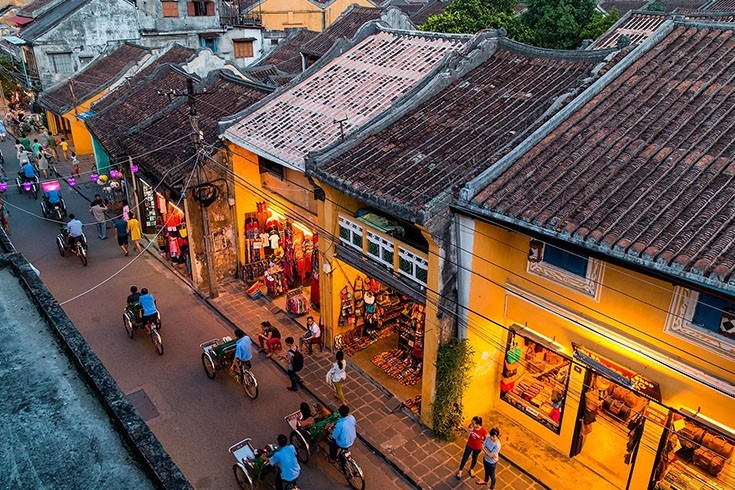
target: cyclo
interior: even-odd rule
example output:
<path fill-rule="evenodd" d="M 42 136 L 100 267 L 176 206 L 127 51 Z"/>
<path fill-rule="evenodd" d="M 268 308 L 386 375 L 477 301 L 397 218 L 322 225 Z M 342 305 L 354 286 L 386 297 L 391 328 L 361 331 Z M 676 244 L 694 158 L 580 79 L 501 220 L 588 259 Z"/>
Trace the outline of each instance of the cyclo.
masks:
<path fill-rule="evenodd" d="M 144 328 L 149 335 L 156 351 L 159 355 L 163 355 L 164 351 L 162 340 L 160 333 L 161 325 L 161 319 L 160 312 L 156 312 L 155 318 L 146 322 L 143 321 L 143 309 L 140 304 L 136 302 L 126 306 L 123 312 L 123 322 L 129 338 L 133 339 L 136 330 Z"/>
<path fill-rule="evenodd" d="M 264 449 L 257 449 L 253 447 L 251 438 L 246 438 L 230 447 L 229 451 L 237 461 L 233 466 L 233 472 L 240 488 L 247 490 L 255 490 L 268 474 L 275 473 L 278 469 L 269 464 L 266 459 L 271 457 L 278 447 L 272 444 L 267 445 Z M 300 490 L 295 484 L 286 482 L 284 485 L 284 490 Z"/>
<path fill-rule="evenodd" d="M 83 266 L 87 266 L 88 262 L 87 255 L 87 248 L 88 246 L 86 236 L 83 234 L 71 243 L 70 242 L 69 235 L 66 226 L 62 224 L 60 227 L 60 231 L 56 238 L 57 247 L 61 256 L 64 257 L 68 250 L 79 258 Z"/>
<path fill-rule="evenodd" d="M 297 460 L 305 465 L 313 454 L 320 449 L 325 455 L 329 452 L 327 442 L 332 433 L 335 424 L 340 418 L 340 414 L 335 412 L 307 427 L 302 427 L 299 422 L 300 410 L 283 417 L 291 428 L 290 442 L 296 450 Z M 353 458 L 350 450 L 339 448 L 334 464 L 343 475 L 348 483 L 353 489 L 361 490 L 365 488 L 364 472 Z M 313 406 L 318 413 L 318 404 Z"/>
<path fill-rule="evenodd" d="M 200 344 L 202 351 L 201 359 L 204 370 L 209 379 L 214 379 L 217 371 L 225 368 L 229 369 L 232 364 L 236 352 L 237 339 L 233 339 L 228 336 L 224 336 L 221 340 L 217 338 L 209 340 Z M 240 370 L 232 374 L 238 383 L 240 383 L 249 398 L 256 399 L 259 393 L 258 384 L 257 380 L 249 368 L 241 366 Z"/>
<path fill-rule="evenodd" d="M 59 221 L 61 221 L 63 217 L 67 215 L 65 203 L 59 192 L 60 186 L 58 180 L 54 181 L 49 181 L 41 183 L 42 190 L 44 194 L 41 203 L 42 212 L 45 218 L 55 217 Z M 51 203 L 48 197 L 49 193 L 54 191 L 58 192 L 59 202 L 57 203 Z"/>

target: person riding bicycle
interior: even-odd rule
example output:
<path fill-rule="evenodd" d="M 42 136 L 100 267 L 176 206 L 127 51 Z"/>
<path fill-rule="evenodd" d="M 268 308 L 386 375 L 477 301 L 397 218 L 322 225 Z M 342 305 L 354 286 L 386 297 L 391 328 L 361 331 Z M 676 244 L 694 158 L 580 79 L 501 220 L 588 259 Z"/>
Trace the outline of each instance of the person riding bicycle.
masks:
<path fill-rule="evenodd" d="M 82 230 L 82 222 L 76 219 L 74 214 L 69 214 L 70 221 L 66 224 L 67 244 L 69 248 L 73 248 L 73 247 L 77 241 L 81 240 L 83 235 Z"/>
<path fill-rule="evenodd" d="M 149 330 L 149 323 L 157 321 L 158 311 L 156 307 L 156 302 L 153 296 L 149 292 L 147 288 L 142 288 L 138 301 L 143 311 L 142 321 L 146 329 Z"/>
<path fill-rule="evenodd" d="M 44 199 L 50 209 L 52 209 L 56 206 L 60 206 L 61 202 L 61 195 L 60 190 L 56 189 L 52 189 L 44 193 Z"/>
<path fill-rule="evenodd" d="M 251 369 L 252 349 L 252 342 L 249 336 L 248 336 L 240 329 L 235 329 L 235 336 L 237 339 L 235 354 L 231 367 L 232 372 L 239 372 L 243 364 L 248 370 Z"/>
<path fill-rule="evenodd" d="M 141 293 L 138 292 L 137 286 L 133 285 L 130 288 L 130 293 L 127 297 L 127 307 L 133 314 L 135 318 L 139 320 L 141 319 L 142 309 L 139 300 Z"/>
<path fill-rule="evenodd" d="M 350 410 L 347 405 L 341 405 L 339 409 L 340 418 L 335 425 L 329 443 L 329 457 L 332 463 L 337 459 L 338 449 L 346 450 L 350 448 L 356 439 L 356 422 L 355 417 L 349 414 Z"/>
<path fill-rule="evenodd" d="M 27 161 L 21 168 L 21 172 L 24 182 L 29 182 L 35 180 L 36 174 L 35 168 L 31 162 Z"/>
<path fill-rule="evenodd" d="M 277 468 L 275 482 L 276 490 L 283 490 L 284 483 L 294 485 L 300 474 L 300 466 L 298 462 L 295 449 L 293 445 L 289 444 L 287 436 L 283 434 L 278 434 L 277 439 L 278 449 L 269 457 L 264 457 L 267 463 Z"/>

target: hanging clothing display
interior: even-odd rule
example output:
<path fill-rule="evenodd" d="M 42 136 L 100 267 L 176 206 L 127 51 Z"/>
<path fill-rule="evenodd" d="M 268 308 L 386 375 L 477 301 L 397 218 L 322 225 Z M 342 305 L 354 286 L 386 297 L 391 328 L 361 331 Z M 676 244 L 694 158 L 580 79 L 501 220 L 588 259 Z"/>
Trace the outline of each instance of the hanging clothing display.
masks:
<path fill-rule="evenodd" d="M 298 315 L 304 314 L 309 312 L 309 301 L 303 293 L 303 291 L 301 288 L 297 288 L 288 292 L 287 295 L 286 310 L 290 313 Z"/>

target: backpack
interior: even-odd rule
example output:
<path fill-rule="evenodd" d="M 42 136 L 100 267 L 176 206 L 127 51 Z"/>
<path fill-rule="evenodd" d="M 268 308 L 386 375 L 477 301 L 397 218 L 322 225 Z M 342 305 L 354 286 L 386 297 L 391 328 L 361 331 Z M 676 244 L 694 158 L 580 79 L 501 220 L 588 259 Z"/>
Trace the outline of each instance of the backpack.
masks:
<path fill-rule="evenodd" d="M 292 370 L 293 372 L 297 372 L 301 371 L 304 365 L 304 359 L 303 355 L 300 351 L 296 350 L 298 351 L 294 351 L 293 355 L 292 364 Z"/>

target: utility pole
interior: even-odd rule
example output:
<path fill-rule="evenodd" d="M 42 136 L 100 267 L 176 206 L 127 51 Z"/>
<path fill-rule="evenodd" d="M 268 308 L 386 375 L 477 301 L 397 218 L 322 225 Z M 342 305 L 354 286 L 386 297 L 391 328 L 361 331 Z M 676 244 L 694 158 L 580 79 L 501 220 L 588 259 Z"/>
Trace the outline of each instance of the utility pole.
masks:
<path fill-rule="evenodd" d="M 206 183 L 206 177 L 204 173 L 203 167 L 205 159 L 201 158 L 203 150 L 202 146 L 203 140 L 203 135 L 198 126 L 198 118 L 196 110 L 196 96 L 201 95 L 206 92 L 198 93 L 194 93 L 193 80 L 187 77 L 187 90 L 186 94 L 179 93 L 179 91 L 171 91 L 165 94 L 159 92 L 159 95 L 178 96 L 186 96 L 188 104 L 190 124 L 194 133 L 194 144 L 197 154 L 194 162 L 197 175 L 197 181 L 195 189 L 199 189 L 202 184 Z M 218 295 L 218 290 L 217 279 L 214 264 L 214 250 L 210 227 L 209 215 L 204 205 L 198 199 L 194 199 L 198 202 L 201 211 L 202 227 L 202 239 L 206 264 L 209 293 L 209 298 L 216 298 Z"/>

